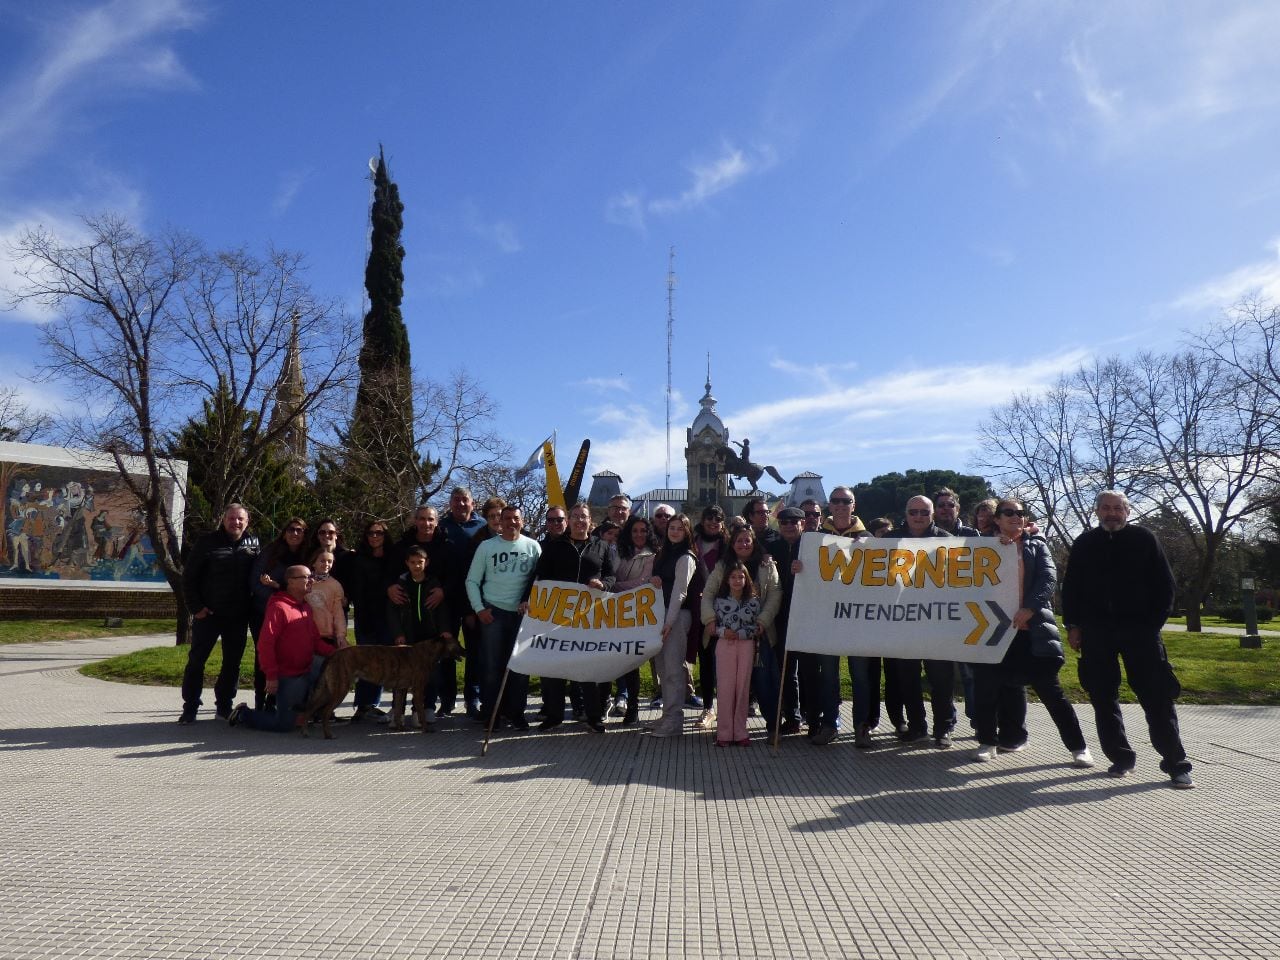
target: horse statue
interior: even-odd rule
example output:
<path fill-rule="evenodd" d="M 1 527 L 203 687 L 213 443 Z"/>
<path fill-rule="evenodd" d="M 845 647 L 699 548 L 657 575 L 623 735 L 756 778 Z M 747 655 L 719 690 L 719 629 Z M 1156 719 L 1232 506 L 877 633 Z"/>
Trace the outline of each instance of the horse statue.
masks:
<path fill-rule="evenodd" d="M 786 482 L 773 465 L 762 465 L 750 461 L 749 439 L 745 438 L 741 444 L 730 441 L 741 448 L 741 455 L 728 446 L 719 447 L 718 454 L 723 457 L 723 472 L 730 476 L 746 479 L 750 484 L 752 493 L 758 492 L 758 480 L 766 473 L 785 487 Z"/>

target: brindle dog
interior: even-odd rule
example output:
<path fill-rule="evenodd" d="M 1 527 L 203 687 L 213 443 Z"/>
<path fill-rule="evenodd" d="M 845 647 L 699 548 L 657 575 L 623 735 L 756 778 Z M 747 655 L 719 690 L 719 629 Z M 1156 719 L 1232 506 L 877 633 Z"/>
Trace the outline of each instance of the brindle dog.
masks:
<path fill-rule="evenodd" d="M 433 639 L 406 646 L 350 646 L 339 649 L 330 657 L 319 680 L 302 712 L 306 716 L 321 715 L 325 739 L 333 739 L 330 724 L 333 711 L 344 699 L 358 678 L 394 690 L 391 725 L 393 729 L 404 729 L 403 720 L 407 694 L 411 689 L 414 694 L 413 706 L 415 719 L 424 732 L 428 732 L 422 701 L 427 681 L 440 658 L 462 656 L 463 650 L 456 640 L 452 637 Z"/>

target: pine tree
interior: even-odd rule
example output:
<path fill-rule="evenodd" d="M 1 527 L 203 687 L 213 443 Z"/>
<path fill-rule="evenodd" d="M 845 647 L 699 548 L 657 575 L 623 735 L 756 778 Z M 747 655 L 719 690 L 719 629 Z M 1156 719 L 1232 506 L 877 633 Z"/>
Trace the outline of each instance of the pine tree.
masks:
<path fill-rule="evenodd" d="M 249 508 L 254 531 L 265 541 L 270 539 L 290 516 L 313 516 L 319 508 L 310 485 L 298 480 L 293 462 L 284 450 L 268 445 L 254 458 L 248 452 L 255 447 L 259 432 L 257 415 L 237 407 L 227 384 L 223 380 L 214 396 L 204 401 L 201 416 L 190 418 L 176 436 L 170 455 L 188 464 L 183 544 L 193 543 L 196 537 L 214 527 L 227 503 L 212 501 L 235 500 Z M 229 481 L 216 473 L 220 464 L 231 461 L 245 463 L 253 461 L 249 473 Z M 228 487 L 226 494 L 210 492 Z"/>

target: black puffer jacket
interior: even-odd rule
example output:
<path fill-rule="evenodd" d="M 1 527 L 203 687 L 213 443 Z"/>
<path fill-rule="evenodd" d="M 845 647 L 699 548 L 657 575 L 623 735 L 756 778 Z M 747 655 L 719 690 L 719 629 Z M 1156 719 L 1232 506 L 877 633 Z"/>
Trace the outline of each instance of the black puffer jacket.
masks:
<path fill-rule="evenodd" d="M 216 615 L 232 617 L 247 617 L 250 610 L 252 568 L 260 550 L 258 536 L 245 532 L 238 541 L 233 541 L 224 529 L 220 528 L 199 538 L 185 564 L 183 574 L 184 595 L 190 612 L 195 613 L 206 607 Z"/>

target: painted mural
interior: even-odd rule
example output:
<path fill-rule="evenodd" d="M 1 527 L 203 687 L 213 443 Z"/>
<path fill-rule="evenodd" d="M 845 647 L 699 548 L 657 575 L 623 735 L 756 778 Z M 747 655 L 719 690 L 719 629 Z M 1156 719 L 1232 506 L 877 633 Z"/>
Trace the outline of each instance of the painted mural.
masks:
<path fill-rule="evenodd" d="M 35 451 L 53 449 L 1 443 L 0 457 L 12 453 L 12 447 L 28 447 L 30 453 L 22 459 L 0 459 L 0 482 L 5 496 L 4 535 L 0 547 L 0 581 L 11 584 L 97 586 L 166 584 L 140 510 L 120 475 L 94 454 L 85 454 L 81 466 L 67 463 L 79 459 L 72 451 L 55 450 L 55 456 L 39 456 Z M 167 495 L 173 504 L 173 481 L 167 481 Z M 64 463 L 32 462 L 59 459 Z"/>

